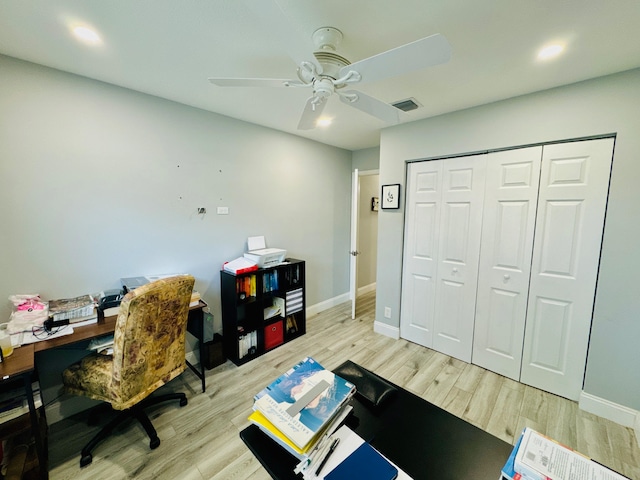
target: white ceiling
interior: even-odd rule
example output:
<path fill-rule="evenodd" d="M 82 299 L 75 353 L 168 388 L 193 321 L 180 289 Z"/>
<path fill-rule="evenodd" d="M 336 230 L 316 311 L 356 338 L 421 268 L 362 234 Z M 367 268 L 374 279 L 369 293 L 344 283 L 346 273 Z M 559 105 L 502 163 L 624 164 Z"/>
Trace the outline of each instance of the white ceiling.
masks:
<path fill-rule="evenodd" d="M 341 103 L 335 94 L 323 112 L 335 118 L 333 124 L 325 129 L 297 131 L 297 123 L 311 90 L 294 88 L 224 88 L 209 84 L 207 77 L 257 77 L 296 78 L 295 65 L 266 22 L 256 17 L 242 0 L 1 0 L 0 5 L 0 53 L 81 75 L 351 150 L 377 146 L 384 122 Z M 297 31 L 290 42 L 310 41 L 311 33 L 321 26 L 335 26 L 345 34 L 339 53 L 353 62 L 436 33 L 444 34 L 453 48 L 451 62 L 414 73 L 356 87 L 363 92 L 388 103 L 414 96 L 424 107 L 404 115 L 403 123 L 625 70 L 640 67 L 640 0 L 277 0 Z M 67 26 L 75 22 L 95 27 L 104 41 L 98 48 L 81 44 L 72 37 Z M 537 50 L 550 41 L 566 42 L 566 55 L 543 64 L 535 59 Z"/>

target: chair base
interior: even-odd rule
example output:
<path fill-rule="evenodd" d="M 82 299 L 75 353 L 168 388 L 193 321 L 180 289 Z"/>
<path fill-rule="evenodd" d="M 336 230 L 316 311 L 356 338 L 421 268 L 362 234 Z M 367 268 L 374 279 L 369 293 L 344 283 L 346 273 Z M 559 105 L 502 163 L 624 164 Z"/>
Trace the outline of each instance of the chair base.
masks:
<path fill-rule="evenodd" d="M 81 451 L 80 467 L 84 467 L 92 463 L 92 450 L 102 441 L 110 435 L 115 427 L 127 420 L 134 418 L 142 425 L 150 440 L 150 449 L 156 449 L 160 444 L 160 440 L 155 429 L 152 424 L 144 409 L 150 406 L 170 400 L 178 400 L 181 407 L 186 406 L 188 402 L 185 393 L 171 393 L 149 397 L 129 409 L 121 411 L 102 428 L 85 446 Z"/>

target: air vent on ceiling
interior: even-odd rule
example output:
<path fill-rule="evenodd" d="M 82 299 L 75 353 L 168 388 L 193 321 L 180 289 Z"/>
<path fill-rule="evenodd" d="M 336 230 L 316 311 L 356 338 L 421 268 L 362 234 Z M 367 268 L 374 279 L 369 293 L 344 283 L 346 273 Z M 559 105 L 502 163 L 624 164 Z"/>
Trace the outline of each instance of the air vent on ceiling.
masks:
<path fill-rule="evenodd" d="M 393 106 L 401 110 L 406 112 L 414 110 L 422 106 L 422 105 L 417 102 L 414 98 L 409 98 L 407 99 L 398 101 L 391 104 Z"/>

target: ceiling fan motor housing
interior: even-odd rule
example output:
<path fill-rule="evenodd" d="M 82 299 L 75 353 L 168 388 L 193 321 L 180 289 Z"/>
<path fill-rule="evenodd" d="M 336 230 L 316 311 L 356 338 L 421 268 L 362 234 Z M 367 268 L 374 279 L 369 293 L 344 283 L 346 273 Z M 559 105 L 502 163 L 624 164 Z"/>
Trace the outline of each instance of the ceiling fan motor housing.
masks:
<path fill-rule="evenodd" d="M 313 32 L 312 39 L 316 48 L 314 55 L 323 69 L 321 75 L 337 79 L 341 68 L 351 63 L 347 59 L 336 53 L 337 47 L 341 43 L 343 36 L 341 31 L 333 27 L 322 27 Z"/>

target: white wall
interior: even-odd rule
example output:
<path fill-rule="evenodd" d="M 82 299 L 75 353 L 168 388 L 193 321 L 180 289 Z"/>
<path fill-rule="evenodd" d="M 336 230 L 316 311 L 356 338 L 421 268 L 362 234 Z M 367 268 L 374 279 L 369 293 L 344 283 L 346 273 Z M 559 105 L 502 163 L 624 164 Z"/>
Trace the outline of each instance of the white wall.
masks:
<path fill-rule="evenodd" d="M 289 256 L 306 260 L 306 300 L 309 307 L 348 293 L 351 178 L 351 152 L 121 88 L 6 57 L 0 56 L 0 300 L 0 319 L 7 321 L 12 308 L 8 298 L 11 294 L 38 293 L 46 299 L 68 297 L 120 286 L 120 277 L 184 271 L 196 276 L 196 287 L 213 311 L 215 329 L 221 329 L 219 272 L 223 262 L 243 255 L 248 235 L 265 235 L 269 246 L 286 248 Z M 79 355 L 71 351 L 66 359 L 56 354 L 42 359 L 41 381 L 46 402 L 57 394 L 60 371 Z M 229 206 L 230 215 L 216 215 L 216 206 Z M 74 412 L 71 404 L 65 401 L 63 416 Z M 207 215 L 197 215 L 197 207 L 206 207 Z"/>
<path fill-rule="evenodd" d="M 438 157 L 493 149 L 612 133 L 617 134 L 595 309 L 584 390 L 592 395 L 640 411 L 640 377 L 638 340 L 640 336 L 640 299 L 637 276 L 640 269 L 640 257 L 637 253 L 637 240 L 640 236 L 640 128 L 640 69 L 516 98 L 386 129 L 381 133 L 380 160 L 380 184 L 401 183 L 404 198 L 406 160 Z M 404 209 L 404 201 L 398 211 L 381 211 L 379 217 L 378 263 L 376 321 L 394 328 L 399 327 Z M 392 320 L 385 319 L 383 313 L 386 306 L 392 308 Z"/>

